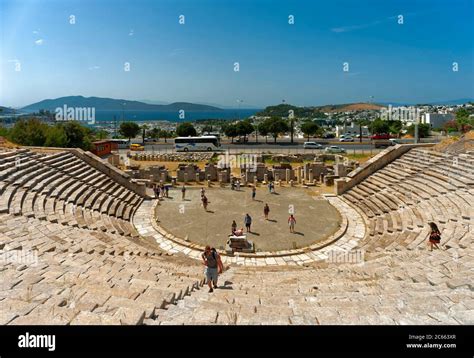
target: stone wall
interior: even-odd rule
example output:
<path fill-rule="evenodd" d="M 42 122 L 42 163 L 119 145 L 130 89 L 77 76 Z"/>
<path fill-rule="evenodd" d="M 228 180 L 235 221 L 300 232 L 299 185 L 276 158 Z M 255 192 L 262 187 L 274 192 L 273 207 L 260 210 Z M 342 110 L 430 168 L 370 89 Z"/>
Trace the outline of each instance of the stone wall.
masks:
<path fill-rule="evenodd" d="M 107 162 L 103 162 L 100 158 L 90 152 L 86 152 L 81 149 L 77 148 L 63 148 L 63 150 L 68 151 L 93 167 L 111 178 L 118 183 L 131 190 L 141 196 L 147 199 L 146 189 L 146 185 L 142 183 L 138 183 L 131 181 L 131 177 L 127 174 L 120 170 L 116 168 Z"/>
<path fill-rule="evenodd" d="M 335 180 L 335 194 L 340 195 L 353 187 L 377 171 L 398 158 L 413 148 L 426 147 L 430 147 L 435 144 L 430 143 L 412 144 L 396 145 L 396 146 L 387 148 L 348 174 L 347 177 Z"/>

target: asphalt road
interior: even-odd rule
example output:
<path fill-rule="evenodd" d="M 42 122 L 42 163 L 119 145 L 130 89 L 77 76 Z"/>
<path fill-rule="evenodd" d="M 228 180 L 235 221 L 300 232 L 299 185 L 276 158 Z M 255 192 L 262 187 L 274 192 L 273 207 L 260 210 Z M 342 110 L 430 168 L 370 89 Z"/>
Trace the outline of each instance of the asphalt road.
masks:
<path fill-rule="evenodd" d="M 289 140 L 280 140 L 275 144 L 271 142 L 265 143 L 264 141 L 241 144 L 232 144 L 228 141 L 222 141 L 221 147 L 223 151 L 228 151 L 232 153 L 257 153 L 268 152 L 285 154 L 308 153 L 318 153 L 324 151 L 324 148 L 331 145 L 335 145 L 346 149 L 348 154 L 372 154 L 377 153 L 384 148 L 374 148 L 369 139 L 364 139 L 362 143 L 358 141 L 352 142 L 340 142 L 336 139 L 317 139 L 316 142 L 323 145 L 323 149 L 316 150 L 314 149 L 303 149 L 303 143 L 305 140 L 300 139 L 291 144 Z M 145 144 L 145 151 L 153 153 L 169 153 L 174 152 L 173 141 L 169 139 L 168 143 L 149 144 Z M 430 139 L 422 139 L 421 142 L 436 142 L 436 140 Z M 406 140 L 402 143 L 413 143 L 413 140 Z"/>

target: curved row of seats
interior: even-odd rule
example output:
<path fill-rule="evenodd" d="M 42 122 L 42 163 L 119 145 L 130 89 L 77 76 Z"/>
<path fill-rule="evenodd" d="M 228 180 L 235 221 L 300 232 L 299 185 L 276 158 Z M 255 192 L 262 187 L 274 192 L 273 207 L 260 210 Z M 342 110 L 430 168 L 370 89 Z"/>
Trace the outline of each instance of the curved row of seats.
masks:
<path fill-rule="evenodd" d="M 158 310 L 156 319 L 144 322 L 148 324 L 174 325 L 199 324 L 281 324 L 310 325 L 359 324 L 363 325 L 398 324 L 436 325 L 441 324 L 474 324 L 474 308 L 472 300 L 474 286 L 471 279 L 473 266 L 472 255 L 474 248 L 470 247 L 457 255 L 455 250 L 428 252 L 424 250 L 375 253 L 365 256 L 362 263 L 322 264 L 316 268 L 300 267 L 273 268 L 242 266 L 231 268 L 220 280 L 226 289 L 220 289 L 209 295 L 205 289 L 195 291 L 175 304 Z"/>
<path fill-rule="evenodd" d="M 133 241 L 116 234 L 67 226 L 34 218 L 3 213 L 0 217 L 0 242 L 2 286 L 0 293 L 0 324 L 38 325 L 49 324 L 141 324 L 144 320 L 155 318 L 157 310 L 182 298 L 192 290 L 203 284 L 201 264 L 186 258 L 170 257 L 157 250 L 143 238 Z"/>
<path fill-rule="evenodd" d="M 134 213 L 143 200 L 139 195 L 121 185 L 69 152 L 60 152 L 50 155 L 44 155 L 23 150 L 0 154 L 0 212 L 28 216 L 72 226 L 110 232 L 134 237 L 138 236 L 131 222 Z"/>
<path fill-rule="evenodd" d="M 343 198 L 362 212 L 366 218 L 368 229 L 368 236 L 360 242 L 360 247 L 366 250 L 380 250 L 408 248 L 413 249 L 420 245 L 424 245 L 429 233 L 428 223 L 434 221 L 442 231 L 443 243 L 455 247 L 465 247 L 472 239 L 472 228 L 474 216 L 474 158 L 472 154 L 453 155 L 420 149 L 413 149 L 405 154 L 343 194 Z"/>

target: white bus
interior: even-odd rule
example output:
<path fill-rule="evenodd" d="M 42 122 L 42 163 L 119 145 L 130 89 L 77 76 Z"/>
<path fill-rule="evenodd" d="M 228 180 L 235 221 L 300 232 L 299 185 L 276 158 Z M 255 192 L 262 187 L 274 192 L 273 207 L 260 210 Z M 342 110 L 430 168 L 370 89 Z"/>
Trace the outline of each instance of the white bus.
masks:
<path fill-rule="evenodd" d="M 119 149 L 129 149 L 130 145 L 130 142 L 128 140 L 124 139 L 110 139 L 111 142 L 117 143 Z"/>
<path fill-rule="evenodd" d="M 175 144 L 174 146 L 176 151 L 182 151 L 186 152 L 191 151 L 214 151 L 219 149 L 220 143 L 219 139 L 215 136 L 203 136 L 199 137 L 179 137 L 175 138 Z"/>

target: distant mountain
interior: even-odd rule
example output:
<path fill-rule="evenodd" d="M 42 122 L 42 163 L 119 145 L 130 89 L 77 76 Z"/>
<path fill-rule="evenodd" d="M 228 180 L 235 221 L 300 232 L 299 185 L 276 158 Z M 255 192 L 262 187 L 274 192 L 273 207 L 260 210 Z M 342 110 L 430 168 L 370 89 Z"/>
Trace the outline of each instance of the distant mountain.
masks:
<path fill-rule="evenodd" d="M 48 99 L 23 107 L 22 110 L 30 112 L 37 111 L 41 109 L 46 110 L 53 111 L 57 108 L 65 105 L 69 107 L 88 107 L 95 108 L 96 111 L 103 111 L 107 110 L 114 111 L 120 111 L 124 109 L 127 111 L 131 110 L 138 111 L 157 111 L 170 112 L 182 110 L 189 111 L 221 111 L 222 109 L 212 106 L 183 102 L 177 102 L 165 105 L 153 104 L 148 104 L 143 102 L 120 99 L 103 98 L 97 97 L 69 96 L 52 99 Z"/>
<path fill-rule="evenodd" d="M 334 104 L 318 106 L 310 106 L 300 107 L 289 104 L 281 104 L 274 106 L 269 106 L 257 114 L 259 116 L 288 116 L 289 111 L 292 110 L 297 117 L 304 117 L 323 118 L 325 117 L 324 113 L 331 112 L 335 113 L 338 112 L 357 111 L 368 110 L 379 110 L 385 106 L 372 103 L 349 103 L 347 104 Z"/>
<path fill-rule="evenodd" d="M 14 110 L 14 109 L 2 106 L 0 106 L 0 115 L 6 115 L 16 113 L 18 113 L 19 112 Z"/>
<path fill-rule="evenodd" d="M 170 104 L 170 102 L 154 100 L 139 100 L 139 102 L 142 102 L 147 104 L 158 105 L 166 105 Z"/>

